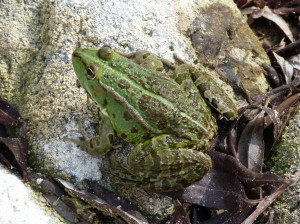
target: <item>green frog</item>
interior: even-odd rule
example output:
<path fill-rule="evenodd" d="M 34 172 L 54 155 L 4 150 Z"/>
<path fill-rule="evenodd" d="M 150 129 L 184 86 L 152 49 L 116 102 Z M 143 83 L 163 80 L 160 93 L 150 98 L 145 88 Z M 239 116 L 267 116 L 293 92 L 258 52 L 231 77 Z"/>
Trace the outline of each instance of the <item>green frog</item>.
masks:
<path fill-rule="evenodd" d="M 208 102 L 227 118 L 233 119 L 238 115 L 234 101 L 224 93 L 222 89 L 211 76 L 186 64 L 177 65 L 162 59 L 147 51 L 142 51 L 127 55 L 118 53 L 109 47 L 103 47 L 99 49 L 90 48 L 86 49 L 77 49 L 72 56 L 73 65 L 77 76 L 81 84 L 96 103 L 100 109 L 101 115 L 100 135 L 90 139 L 84 134 L 86 140 L 82 142 L 71 140 L 88 151 L 91 155 L 100 156 L 111 150 L 111 137 L 114 132 L 127 142 L 135 143 L 135 147 L 129 153 L 126 164 L 111 171 L 124 181 L 141 187 L 147 190 L 158 192 L 176 190 L 181 189 L 201 179 L 212 167 L 211 158 L 204 152 L 210 147 L 210 142 L 217 132 L 216 120 L 207 104 L 199 91 L 200 89 Z M 163 73 L 164 65 L 168 65 L 171 71 Z"/>

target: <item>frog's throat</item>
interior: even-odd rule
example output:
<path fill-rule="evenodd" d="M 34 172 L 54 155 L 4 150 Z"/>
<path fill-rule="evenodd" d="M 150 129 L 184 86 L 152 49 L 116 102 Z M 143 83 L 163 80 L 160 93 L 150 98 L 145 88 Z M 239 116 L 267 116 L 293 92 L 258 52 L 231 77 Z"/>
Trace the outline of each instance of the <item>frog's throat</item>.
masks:
<path fill-rule="evenodd" d="M 152 127 L 144 120 L 142 116 L 141 117 L 132 106 L 127 103 L 126 102 L 124 98 L 107 86 L 102 84 L 100 81 L 99 84 L 102 88 L 106 90 L 108 94 L 112 96 L 117 102 L 121 104 L 124 109 L 129 112 L 134 119 L 147 131 L 150 133 L 157 134 L 162 134 L 163 132 Z"/>

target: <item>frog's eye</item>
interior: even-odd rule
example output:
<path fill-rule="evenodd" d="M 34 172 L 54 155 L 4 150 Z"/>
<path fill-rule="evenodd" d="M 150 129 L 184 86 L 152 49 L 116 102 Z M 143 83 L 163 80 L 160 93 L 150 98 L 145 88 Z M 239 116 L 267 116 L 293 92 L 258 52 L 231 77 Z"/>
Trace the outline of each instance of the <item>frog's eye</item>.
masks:
<path fill-rule="evenodd" d="M 92 65 L 88 67 L 86 71 L 86 77 L 91 80 L 92 79 L 94 79 L 96 75 L 96 71 L 98 70 L 98 67 Z"/>
<path fill-rule="evenodd" d="M 111 59 L 110 58 L 113 52 L 113 49 L 109 47 L 105 46 L 101 48 L 100 48 L 98 52 L 99 57 L 105 60 Z"/>

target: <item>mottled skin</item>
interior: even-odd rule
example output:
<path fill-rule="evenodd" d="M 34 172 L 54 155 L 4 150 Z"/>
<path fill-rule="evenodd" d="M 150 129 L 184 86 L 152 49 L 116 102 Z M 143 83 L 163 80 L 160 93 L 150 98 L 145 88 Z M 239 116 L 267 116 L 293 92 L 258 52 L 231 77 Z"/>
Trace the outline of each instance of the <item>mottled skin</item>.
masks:
<path fill-rule="evenodd" d="M 188 69 L 182 69 L 185 65 L 177 67 L 174 74 L 175 80 L 160 72 L 163 66 L 160 60 L 154 55 L 144 51 L 128 56 L 131 60 L 115 52 L 110 48 L 105 47 L 98 49 L 77 49 L 73 54 L 73 63 L 75 71 L 81 84 L 100 108 L 102 115 L 102 124 L 101 137 L 96 137 L 85 142 L 79 144 L 93 154 L 97 156 L 106 153 L 110 148 L 110 137 L 113 130 L 126 141 L 137 144 L 128 156 L 127 165 L 123 169 L 111 171 L 121 178 L 151 191 L 169 191 L 183 188 L 202 178 L 212 166 L 210 157 L 203 152 L 209 147 L 210 140 L 214 137 L 217 130 L 216 121 L 189 74 Z"/>

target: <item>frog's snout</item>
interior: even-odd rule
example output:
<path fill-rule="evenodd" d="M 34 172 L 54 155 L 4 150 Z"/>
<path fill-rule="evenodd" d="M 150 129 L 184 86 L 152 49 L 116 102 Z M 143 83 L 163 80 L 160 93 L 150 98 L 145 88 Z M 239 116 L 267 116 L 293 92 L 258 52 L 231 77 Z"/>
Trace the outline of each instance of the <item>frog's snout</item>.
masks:
<path fill-rule="evenodd" d="M 82 58 L 80 54 L 79 54 L 75 51 L 74 53 L 73 51 L 72 58 L 78 58 L 80 61 Z"/>

